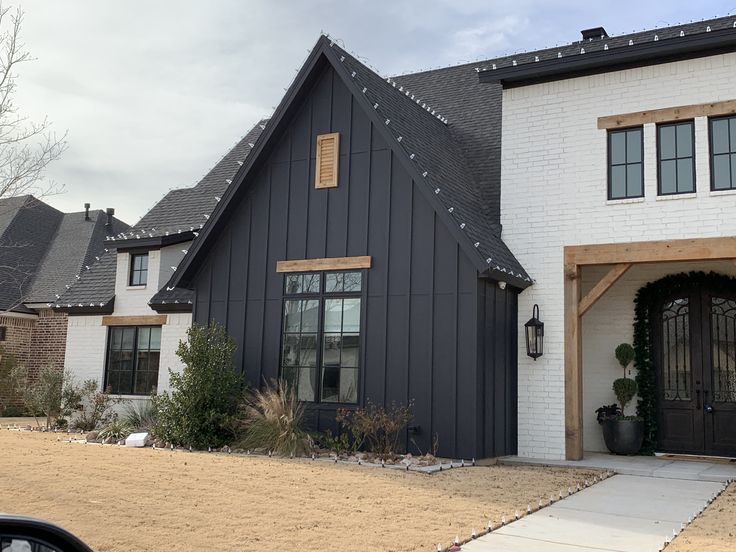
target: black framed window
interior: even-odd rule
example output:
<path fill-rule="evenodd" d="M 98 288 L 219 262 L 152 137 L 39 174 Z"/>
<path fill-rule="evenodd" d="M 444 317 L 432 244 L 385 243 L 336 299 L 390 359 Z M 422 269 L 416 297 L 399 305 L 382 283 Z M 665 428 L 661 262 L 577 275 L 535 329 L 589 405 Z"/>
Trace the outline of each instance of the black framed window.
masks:
<path fill-rule="evenodd" d="M 694 144 L 695 138 L 693 121 L 680 122 L 657 125 L 658 167 L 658 195 L 669 195 L 695 192 L 695 155 Z"/>
<path fill-rule="evenodd" d="M 4 326 L 0 326 L 0 341 L 6 341 L 7 327 Z"/>
<path fill-rule="evenodd" d="M 330 403 L 357 404 L 358 395 L 358 380 L 360 361 L 362 287 L 362 272 L 320 272 L 316 273 L 288 274 L 285 279 L 285 290 L 282 338 L 281 375 L 296 391 L 298 398 L 304 401 Z"/>
<path fill-rule="evenodd" d="M 736 189 L 736 116 L 712 118 L 709 121 L 711 175 L 711 191 Z"/>
<path fill-rule="evenodd" d="M 148 395 L 157 388 L 158 381 L 161 341 L 161 326 L 120 326 L 109 328 L 108 346 L 105 381 L 105 389 L 115 394 L 138 395 Z"/>
<path fill-rule="evenodd" d="M 608 199 L 620 199 L 644 197 L 643 158 L 643 126 L 621 130 L 612 130 L 608 132 Z"/>
<path fill-rule="evenodd" d="M 130 263 L 130 269 L 129 286 L 141 286 L 146 285 L 147 281 L 148 263 L 148 253 L 142 254 L 131 254 Z"/>

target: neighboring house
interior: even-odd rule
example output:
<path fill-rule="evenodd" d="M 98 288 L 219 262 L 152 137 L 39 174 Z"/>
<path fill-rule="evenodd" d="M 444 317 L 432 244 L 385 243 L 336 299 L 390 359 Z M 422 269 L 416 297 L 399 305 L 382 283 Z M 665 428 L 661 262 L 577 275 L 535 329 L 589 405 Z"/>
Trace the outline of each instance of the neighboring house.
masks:
<path fill-rule="evenodd" d="M 130 400 L 146 399 L 154 391 L 169 390 L 169 369 L 180 370 L 181 364 L 175 352 L 181 339 L 186 339 L 186 331 L 191 326 L 192 294 L 190 290 L 169 288 L 166 284 L 184 255 L 192 240 L 227 189 L 232 178 L 249 153 L 267 121 L 261 121 L 241 140 L 193 187 L 173 190 L 166 194 L 134 227 L 110 236 L 105 245 L 107 251 L 53 304 L 54 312 L 68 314 L 66 369 L 80 381 L 96 380 L 101 387 Z"/>
<path fill-rule="evenodd" d="M 32 378 L 45 366 L 62 369 L 64 362 L 67 324 L 66 315 L 52 310 L 52 305 L 104 252 L 107 237 L 128 229 L 128 225 L 115 218 L 113 209 L 89 211 L 89 204 L 83 212 L 63 213 L 34 197 L 27 195 L 0 200 L 0 346 L 4 355 L 12 355 L 16 362 L 25 366 Z"/>
<path fill-rule="evenodd" d="M 610 38 L 602 28 L 583 31 L 583 40 L 562 47 L 384 80 L 325 36 L 320 38 L 265 130 L 173 276 L 171 284 L 193 290 L 195 322 L 221 321 L 239 344 L 236 365 L 253 386 L 275 377 L 286 378 L 309 405 L 312 429 L 334 428 L 336 408 L 414 401 L 414 420 L 406 438 L 411 450 L 429 451 L 436 436 L 441 455 L 475 457 L 510 455 L 579 459 L 586 450 L 603 450 L 594 410 L 615 400 L 610 385 L 621 373 L 612 354 L 617 343 L 632 342 L 636 292 L 648 283 L 640 307 L 642 406 L 652 444 L 660 451 L 735 455 L 736 443 L 736 284 L 727 277 L 736 273 L 736 18 L 725 18 Z M 543 355 L 532 361 L 525 348 L 524 325 L 537 303 L 545 326 Z M 683 274 L 693 270 L 717 272 L 711 277 Z"/>

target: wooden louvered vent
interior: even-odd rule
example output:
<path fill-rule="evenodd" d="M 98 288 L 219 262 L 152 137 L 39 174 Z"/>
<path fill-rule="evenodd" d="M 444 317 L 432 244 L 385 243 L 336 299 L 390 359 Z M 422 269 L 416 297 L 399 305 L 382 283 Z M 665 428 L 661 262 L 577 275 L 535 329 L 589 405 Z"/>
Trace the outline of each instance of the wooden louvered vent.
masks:
<path fill-rule="evenodd" d="M 339 145 L 339 133 L 317 135 L 316 154 L 316 172 L 315 187 L 316 189 L 337 187 L 338 177 Z"/>

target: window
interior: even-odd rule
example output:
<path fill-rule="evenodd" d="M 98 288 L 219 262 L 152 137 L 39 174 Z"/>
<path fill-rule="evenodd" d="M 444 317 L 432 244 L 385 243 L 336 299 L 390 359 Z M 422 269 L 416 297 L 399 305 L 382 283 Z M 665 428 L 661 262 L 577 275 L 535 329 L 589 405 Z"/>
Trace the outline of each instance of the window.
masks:
<path fill-rule="evenodd" d="M 710 123 L 711 178 L 711 190 L 723 190 L 736 189 L 736 116 L 727 117 L 711 118 Z"/>
<path fill-rule="evenodd" d="M 129 286 L 143 286 L 147 284 L 148 261 L 148 253 L 143 254 L 131 254 L 130 263 L 130 271 Z"/>
<path fill-rule="evenodd" d="M 658 195 L 668 195 L 695 192 L 694 136 L 694 125 L 692 121 L 667 124 L 660 124 L 657 128 L 658 162 Z"/>
<path fill-rule="evenodd" d="M 362 272 L 327 272 L 320 273 L 288 274 L 285 279 L 285 291 L 282 342 L 281 375 L 295 390 L 299 399 L 305 401 L 328 403 L 357 403 L 358 374 L 360 363 L 360 340 Z"/>
<path fill-rule="evenodd" d="M 316 168 L 315 189 L 338 187 L 339 140 L 339 133 L 317 135 L 316 154 Z"/>
<path fill-rule="evenodd" d="M 120 394 L 146 395 L 151 393 L 157 387 L 159 367 L 161 336 L 161 326 L 120 326 L 109 328 L 105 389 L 109 388 L 111 393 Z"/>
<path fill-rule="evenodd" d="M 608 199 L 619 199 L 643 197 L 643 127 L 637 127 L 623 130 L 608 131 Z"/>
<path fill-rule="evenodd" d="M 6 341 L 6 339 L 7 327 L 3 326 L 0 326 L 0 341 Z"/>

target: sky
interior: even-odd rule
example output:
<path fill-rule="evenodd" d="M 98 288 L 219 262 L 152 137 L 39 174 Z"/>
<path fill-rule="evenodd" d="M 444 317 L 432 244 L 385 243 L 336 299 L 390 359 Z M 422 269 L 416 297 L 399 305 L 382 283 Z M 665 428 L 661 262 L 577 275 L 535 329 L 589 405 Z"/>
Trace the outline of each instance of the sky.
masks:
<path fill-rule="evenodd" d="M 36 121 L 48 116 L 56 133 L 68 132 L 68 150 L 46 172 L 47 179 L 64 189 L 45 200 L 64 212 L 81 211 L 86 201 L 95 209 L 115 208 L 117 217 L 132 225 L 170 189 L 193 186 L 260 118 L 270 116 L 322 31 L 342 40 L 346 48 L 387 76 L 543 48 L 579 40 L 581 29 L 602 26 L 612 35 L 736 13 L 736 1 L 673 1 L 470 0 L 385 1 L 321 0 L 207 0 L 128 0 L 121 2 L 98 0 L 15 0 L 25 12 L 21 38 L 35 60 L 21 66 L 15 102 L 20 112 Z"/>

